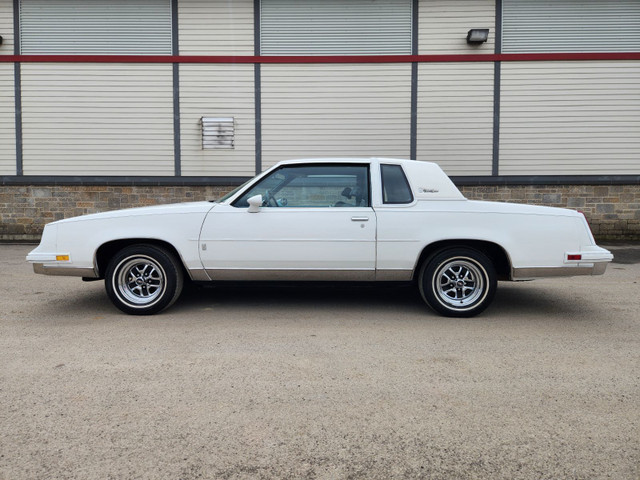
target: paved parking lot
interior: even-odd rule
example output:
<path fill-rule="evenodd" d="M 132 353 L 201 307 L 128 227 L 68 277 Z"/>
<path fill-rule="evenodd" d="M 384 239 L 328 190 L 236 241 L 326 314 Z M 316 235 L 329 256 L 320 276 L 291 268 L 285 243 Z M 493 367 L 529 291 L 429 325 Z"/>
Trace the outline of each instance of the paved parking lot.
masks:
<path fill-rule="evenodd" d="M 30 246 L 0 245 L 2 308 L 0 312 L 0 480 L 29 479 L 364 478 L 640 479 L 640 262 L 639 248 L 618 248 L 620 263 L 613 263 L 604 276 L 501 284 L 494 305 L 479 318 L 460 320 L 441 318 L 424 307 L 414 289 L 334 286 L 273 289 L 258 285 L 189 291 L 170 311 L 155 317 L 131 317 L 118 313 L 107 299 L 101 282 L 84 283 L 77 279 L 34 275 L 24 260 Z"/>

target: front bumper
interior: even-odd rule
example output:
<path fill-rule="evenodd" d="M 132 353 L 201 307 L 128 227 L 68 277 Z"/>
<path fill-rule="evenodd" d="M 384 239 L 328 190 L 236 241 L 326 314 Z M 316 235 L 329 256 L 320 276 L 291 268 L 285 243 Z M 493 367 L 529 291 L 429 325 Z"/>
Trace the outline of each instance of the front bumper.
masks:
<path fill-rule="evenodd" d="M 45 253 L 37 252 L 36 249 L 27 255 L 26 260 L 33 265 L 34 272 L 38 274 L 64 276 L 73 276 L 89 278 L 99 278 L 96 266 L 90 266 L 74 265 L 71 261 L 65 260 L 59 260 L 56 258 L 60 255 L 70 256 L 68 254 L 52 253 Z"/>
<path fill-rule="evenodd" d="M 38 274 L 62 276 L 74 276 L 88 278 L 99 278 L 98 274 L 95 268 L 78 267 L 69 265 L 62 265 L 39 263 L 32 263 L 34 272 Z"/>

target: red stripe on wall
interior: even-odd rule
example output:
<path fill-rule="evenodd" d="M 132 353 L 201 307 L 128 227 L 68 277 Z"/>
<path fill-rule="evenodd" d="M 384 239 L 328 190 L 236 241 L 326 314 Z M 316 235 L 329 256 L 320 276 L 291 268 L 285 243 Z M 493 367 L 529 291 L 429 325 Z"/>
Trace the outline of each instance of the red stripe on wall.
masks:
<path fill-rule="evenodd" d="M 363 63 L 401 63 L 422 62 L 427 63 L 448 62 L 471 62 L 550 61 L 626 60 L 640 60 L 640 52 L 596 53 L 543 53 L 497 54 L 419 55 L 382 55 L 360 56 L 188 56 L 126 55 L 0 55 L 0 62 L 16 62 L 97 63 L 205 63 L 214 64 L 218 63 L 231 64 L 323 64 L 332 63 L 344 64 Z"/>

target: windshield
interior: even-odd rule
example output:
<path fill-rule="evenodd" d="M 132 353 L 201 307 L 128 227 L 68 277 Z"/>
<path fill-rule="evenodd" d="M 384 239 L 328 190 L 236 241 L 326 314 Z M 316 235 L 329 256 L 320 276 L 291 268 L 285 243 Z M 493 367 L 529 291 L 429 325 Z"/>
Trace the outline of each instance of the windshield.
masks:
<path fill-rule="evenodd" d="M 254 179 L 250 179 L 232 190 L 228 193 L 221 197 L 215 200 L 210 201 L 216 203 L 222 203 L 227 200 L 234 195 L 241 189 L 244 187 Z"/>

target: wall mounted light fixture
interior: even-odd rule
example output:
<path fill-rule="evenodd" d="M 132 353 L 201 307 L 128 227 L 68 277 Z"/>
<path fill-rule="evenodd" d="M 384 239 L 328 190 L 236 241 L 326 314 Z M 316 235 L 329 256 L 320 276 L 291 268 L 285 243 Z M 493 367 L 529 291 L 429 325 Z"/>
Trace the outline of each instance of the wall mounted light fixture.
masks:
<path fill-rule="evenodd" d="M 489 33 L 489 29 L 472 29 L 468 31 L 467 38 L 467 43 L 469 44 L 478 45 L 487 42 Z"/>

